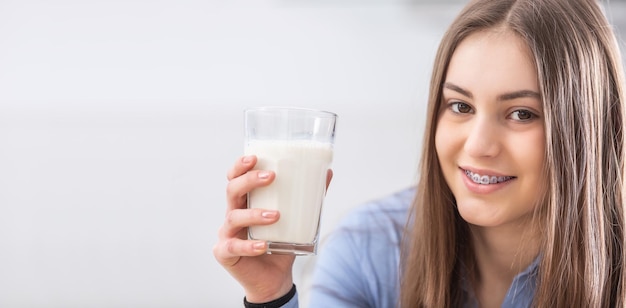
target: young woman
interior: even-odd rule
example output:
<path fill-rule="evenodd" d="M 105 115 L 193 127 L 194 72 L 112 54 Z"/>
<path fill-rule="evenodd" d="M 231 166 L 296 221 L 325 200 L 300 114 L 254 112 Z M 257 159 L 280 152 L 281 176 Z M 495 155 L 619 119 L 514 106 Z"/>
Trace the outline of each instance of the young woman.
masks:
<path fill-rule="evenodd" d="M 623 69 L 615 37 L 597 2 L 590 0 L 481 0 L 471 2 L 460 14 L 445 35 L 437 52 L 431 84 L 425 142 L 421 159 L 419 186 L 365 206 L 346 219 L 321 250 L 311 291 L 311 307 L 626 307 L 626 263 L 624 195 L 624 102 L 626 93 Z M 292 256 L 265 255 L 266 243 L 246 240 L 246 228 L 251 225 L 270 224 L 279 219 L 279 212 L 245 209 L 245 196 L 250 190 L 271 183 L 276 174 L 266 171 L 251 171 L 257 158 L 245 157 L 237 161 L 229 173 L 227 217 L 214 250 L 215 257 L 244 287 L 247 305 L 264 302 L 264 307 L 297 307 L 298 300 L 291 276 Z"/>

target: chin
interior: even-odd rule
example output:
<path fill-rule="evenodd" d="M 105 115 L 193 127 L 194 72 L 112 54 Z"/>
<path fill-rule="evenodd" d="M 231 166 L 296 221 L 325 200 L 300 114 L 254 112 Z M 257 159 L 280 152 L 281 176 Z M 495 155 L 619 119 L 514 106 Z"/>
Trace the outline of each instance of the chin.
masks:
<path fill-rule="evenodd" d="M 483 205 L 481 206 L 466 204 L 457 205 L 457 208 L 461 217 L 469 224 L 482 227 L 496 227 L 501 225 L 507 221 L 496 213 L 489 213 L 494 211 L 492 209 L 488 209 Z"/>

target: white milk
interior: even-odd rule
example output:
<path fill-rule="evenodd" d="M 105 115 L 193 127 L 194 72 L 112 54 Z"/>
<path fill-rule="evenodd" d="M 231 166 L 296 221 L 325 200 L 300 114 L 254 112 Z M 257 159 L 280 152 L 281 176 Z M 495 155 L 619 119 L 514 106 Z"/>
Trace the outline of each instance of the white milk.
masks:
<path fill-rule="evenodd" d="M 252 154 L 257 155 L 258 159 L 255 169 L 275 171 L 276 175 L 274 182 L 268 186 L 253 190 L 249 195 L 249 207 L 277 210 L 280 212 L 280 218 L 275 224 L 264 226 L 254 226 L 250 228 L 250 236 L 254 239 L 267 240 L 273 242 L 304 244 L 313 243 L 316 239 L 319 225 L 319 221 L 326 185 L 326 175 L 331 163 L 333 154 L 331 144 L 309 141 L 255 141 L 249 142 L 245 150 L 246 155 Z"/>

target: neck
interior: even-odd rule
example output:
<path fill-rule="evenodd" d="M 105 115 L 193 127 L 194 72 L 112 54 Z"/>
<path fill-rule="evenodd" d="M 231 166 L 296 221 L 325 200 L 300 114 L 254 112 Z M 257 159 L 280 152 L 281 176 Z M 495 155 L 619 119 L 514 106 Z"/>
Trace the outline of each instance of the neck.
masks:
<path fill-rule="evenodd" d="M 515 276 L 529 266 L 537 256 L 539 248 L 539 234 L 529 231 L 537 228 L 531 228 L 531 223 L 518 223 L 520 224 L 494 227 L 485 227 L 470 225 L 472 240 L 474 247 L 475 260 L 477 268 L 475 286 L 477 296 L 482 303 L 488 299 L 494 299 L 503 300 Z"/>

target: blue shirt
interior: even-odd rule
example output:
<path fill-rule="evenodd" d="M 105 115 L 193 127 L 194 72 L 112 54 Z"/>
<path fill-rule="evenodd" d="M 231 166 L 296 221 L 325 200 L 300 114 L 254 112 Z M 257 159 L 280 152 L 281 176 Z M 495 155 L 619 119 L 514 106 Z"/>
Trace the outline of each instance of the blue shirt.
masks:
<path fill-rule="evenodd" d="M 415 193 L 415 189 L 408 189 L 357 208 L 341 222 L 337 229 L 322 242 L 314 272 L 310 295 L 310 308 L 327 307 L 396 307 L 399 296 L 399 286 L 400 242 L 413 198 Z M 529 267 L 515 277 L 506 295 L 502 307 L 511 308 L 530 307 L 533 298 L 536 280 L 537 259 Z M 463 307 L 479 307 L 470 290 L 467 297 L 471 299 Z M 297 295 L 283 307 L 294 308 L 299 306 Z"/>

